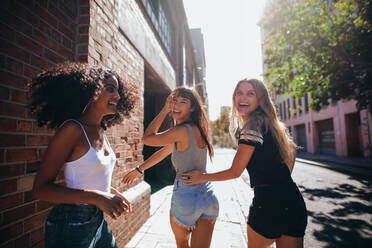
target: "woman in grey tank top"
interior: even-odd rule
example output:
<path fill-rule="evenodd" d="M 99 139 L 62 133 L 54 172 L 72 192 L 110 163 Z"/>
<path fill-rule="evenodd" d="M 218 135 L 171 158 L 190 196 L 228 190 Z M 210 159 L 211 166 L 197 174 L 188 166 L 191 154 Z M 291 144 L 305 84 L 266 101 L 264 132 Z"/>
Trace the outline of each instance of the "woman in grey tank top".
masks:
<path fill-rule="evenodd" d="M 163 146 L 163 148 L 155 153 L 123 178 L 123 183 L 131 183 L 136 178 L 143 174 L 143 171 L 153 166 L 171 154 L 172 162 L 176 171 L 176 175 L 173 190 L 170 213 L 170 223 L 175 236 L 177 247 L 209 247 L 211 242 L 212 235 L 215 223 L 219 210 L 219 205 L 210 182 L 190 186 L 186 186 L 180 178 L 182 173 L 194 170 L 206 171 L 206 164 L 207 152 L 209 152 L 209 156 L 213 157 L 213 149 L 208 134 L 208 122 L 200 97 L 196 91 L 182 87 L 173 91 L 168 98 L 163 108 L 157 116 L 149 125 L 145 131 L 142 141 L 149 146 Z M 175 122 L 175 126 L 162 133 L 157 133 L 161 125 L 169 112 Z"/>

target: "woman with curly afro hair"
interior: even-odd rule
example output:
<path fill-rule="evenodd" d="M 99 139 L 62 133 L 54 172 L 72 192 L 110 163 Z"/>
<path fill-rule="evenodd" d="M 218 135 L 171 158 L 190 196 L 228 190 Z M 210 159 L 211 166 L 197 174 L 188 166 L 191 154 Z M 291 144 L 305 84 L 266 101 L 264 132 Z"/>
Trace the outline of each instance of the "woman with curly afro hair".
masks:
<path fill-rule="evenodd" d="M 45 241 L 46 247 L 116 247 L 115 240 L 103 216 L 103 212 L 115 219 L 121 215 L 131 212 L 130 204 L 120 192 L 111 186 L 111 178 L 116 159 L 115 155 L 106 138 L 104 132 L 106 128 L 122 122 L 123 117 L 129 117 L 130 113 L 134 106 L 135 96 L 131 87 L 125 84 L 116 73 L 103 67 L 96 67 L 78 63 L 65 63 L 43 72 L 33 79 L 28 85 L 31 101 L 28 107 L 38 120 L 38 125 L 56 129 L 56 132 L 48 147 L 36 176 L 32 192 L 36 198 L 56 204 L 48 215 L 45 226 Z M 64 165 L 65 186 L 54 183 L 56 176 Z"/>

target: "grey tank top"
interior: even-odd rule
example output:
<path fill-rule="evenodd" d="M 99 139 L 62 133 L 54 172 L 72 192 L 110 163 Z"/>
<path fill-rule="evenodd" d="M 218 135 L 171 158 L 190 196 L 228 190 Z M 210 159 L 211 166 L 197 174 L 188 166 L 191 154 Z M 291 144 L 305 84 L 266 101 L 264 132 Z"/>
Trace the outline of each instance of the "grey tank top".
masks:
<path fill-rule="evenodd" d="M 185 125 L 188 129 L 190 138 L 189 140 L 189 144 L 188 148 L 184 151 L 177 151 L 176 144 L 175 145 L 171 156 L 171 160 L 176 171 L 176 178 L 181 176 L 182 173 L 188 172 L 194 170 L 198 170 L 203 172 L 207 172 L 206 171 L 207 146 L 202 149 L 198 147 L 192 128 L 190 124 L 186 123 Z"/>

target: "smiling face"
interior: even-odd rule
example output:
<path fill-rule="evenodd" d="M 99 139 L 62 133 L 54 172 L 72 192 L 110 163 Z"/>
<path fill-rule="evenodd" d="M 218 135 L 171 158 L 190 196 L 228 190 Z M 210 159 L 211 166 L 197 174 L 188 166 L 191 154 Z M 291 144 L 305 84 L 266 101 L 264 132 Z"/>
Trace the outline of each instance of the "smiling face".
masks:
<path fill-rule="evenodd" d="M 194 109 L 191 105 L 191 101 L 187 98 L 180 96 L 175 95 L 172 102 L 171 103 L 171 114 L 172 118 L 176 121 L 177 125 L 190 120 L 191 114 Z"/>
<path fill-rule="evenodd" d="M 238 112 L 239 116 L 240 116 L 245 119 L 249 117 L 252 112 L 259 106 L 259 104 L 257 96 L 255 89 L 251 83 L 245 82 L 241 82 L 235 91 L 234 96 L 234 104 Z"/>
<path fill-rule="evenodd" d="M 119 86 L 117 78 L 114 76 L 110 76 L 112 77 L 106 78 L 103 82 L 103 87 L 100 94 L 96 100 L 92 103 L 92 106 L 94 106 L 94 111 L 102 111 L 103 116 L 107 115 L 114 114 L 117 112 L 116 107 L 120 99 L 120 96 L 118 92 Z"/>

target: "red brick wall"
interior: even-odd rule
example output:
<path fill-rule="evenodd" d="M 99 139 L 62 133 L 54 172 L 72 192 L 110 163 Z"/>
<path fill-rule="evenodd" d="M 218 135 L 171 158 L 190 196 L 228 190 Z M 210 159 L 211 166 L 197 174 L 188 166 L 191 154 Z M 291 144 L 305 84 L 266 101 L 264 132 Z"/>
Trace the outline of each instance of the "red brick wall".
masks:
<path fill-rule="evenodd" d="M 76 53 L 77 37 L 76 33 L 78 21 L 78 2 L 74 0 L 68 1 L 35 1 L 31 0 L 23 1 L 10 0 L 1 2 L 0 9 L 0 247 L 43 247 L 44 220 L 51 206 L 49 203 L 35 200 L 30 193 L 35 173 L 39 165 L 40 159 L 45 150 L 53 132 L 44 128 L 39 128 L 34 120 L 24 108 L 27 101 L 26 93 L 24 87 L 26 83 L 42 69 L 60 62 L 68 60 L 76 60 Z"/>
<path fill-rule="evenodd" d="M 88 62 L 94 64 L 102 64 L 119 72 L 122 79 L 128 83 L 136 85 L 138 97 L 138 101 L 135 110 L 130 119 L 125 120 L 122 125 L 110 129 L 108 137 L 116 153 L 118 163 L 113 174 L 112 186 L 116 187 L 122 192 L 128 189 L 128 186 L 122 184 L 121 180 L 126 173 L 143 161 L 142 149 L 143 145 L 140 141 L 143 134 L 143 101 L 144 79 L 144 60 L 119 29 L 118 23 L 119 7 L 119 1 L 96 0 L 91 2 L 90 11 L 89 39 L 88 52 Z M 106 216 L 115 236 L 119 247 L 123 247 L 130 239 L 139 228 L 149 217 L 150 199 L 150 192 L 146 191 L 137 196 L 140 200 L 135 201 L 133 207 L 134 213 L 119 218 L 115 221 Z M 144 183 L 142 177 L 135 181 L 134 185 Z"/>
<path fill-rule="evenodd" d="M 3 0 L 0 6 L 0 247 L 43 247 L 44 222 L 52 204 L 34 199 L 30 193 L 33 181 L 41 159 L 53 134 L 53 131 L 38 127 L 36 122 L 24 108 L 27 102 L 26 93 L 24 89 L 25 84 L 42 69 L 63 61 L 80 61 L 95 64 L 99 63 L 119 72 L 121 76 L 126 82 L 137 85 L 139 100 L 134 114 L 121 125 L 108 131 L 108 135 L 118 159 L 114 172 L 112 185 L 125 192 L 129 187 L 120 183 L 123 175 L 143 160 L 142 153 L 143 146 L 140 142 L 143 131 L 143 107 L 144 63 L 143 59 L 120 31 L 116 19 L 118 15 L 118 0 L 111 1 L 67 0 L 62 1 L 44 0 Z M 115 235 L 120 247 L 124 246 L 149 216 L 149 197 L 150 193 L 147 189 L 138 195 L 133 203 L 134 213 L 114 221 L 106 217 Z M 133 184 L 138 186 L 144 183 L 142 177 Z"/>

